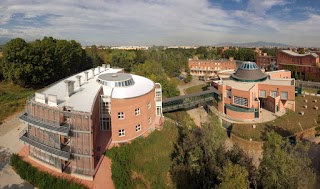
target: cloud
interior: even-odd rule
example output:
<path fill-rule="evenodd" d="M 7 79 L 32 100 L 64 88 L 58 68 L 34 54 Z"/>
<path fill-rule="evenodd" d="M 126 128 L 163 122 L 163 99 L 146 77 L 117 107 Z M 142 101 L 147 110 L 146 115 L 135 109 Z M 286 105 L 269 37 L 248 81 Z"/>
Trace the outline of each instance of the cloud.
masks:
<path fill-rule="evenodd" d="M 311 12 L 303 21 L 293 22 L 264 14 L 271 8 L 284 5 L 289 2 L 282 0 L 250 0 L 246 9 L 225 10 L 221 6 L 213 4 L 206 0 L 135 0 L 105 0 L 80 1 L 72 0 L 39 1 L 31 0 L 22 1 L 16 0 L 3 0 L 0 4 L 0 36 L 11 37 L 22 37 L 30 40 L 47 36 L 53 36 L 57 38 L 74 39 L 78 40 L 85 44 L 126 45 L 136 44 L 141 45 L 212 45 L 216 43 L 228 41 L 244 42 L 257 40 L 276 41 L 277 36 L 284 40 L 291 39 L 285 36 L 305 36 L 307 30 L 319 38 L 319 15 Z M 304 39 L 295 43 L 303 43 L 308 40 Z M 320 42 L 309 40 L 312 45 Z M 232 0 L 242 4 L 242 0 Z M 311 39 L 309 35 L 305 38 Z"/>
<path fill-rule="evenodd" d="M 266 11 L 274 6 L 281 6 L 289 3 L 288 1 L 282 0 L 249 0 L 248 6 L 248 10 L 253 12 L 258 15 L 264 15 Z"/>

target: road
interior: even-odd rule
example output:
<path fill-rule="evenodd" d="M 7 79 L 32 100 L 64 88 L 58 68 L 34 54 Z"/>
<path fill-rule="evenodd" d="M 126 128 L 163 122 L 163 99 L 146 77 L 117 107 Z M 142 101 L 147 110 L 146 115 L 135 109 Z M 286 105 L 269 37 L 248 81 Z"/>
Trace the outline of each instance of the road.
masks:
<path fill-rule="evenodd" d="M 20 176 L 15 173 L 12 168 L 9 164 L 10 158 L 11 153 L 18 153 L 23 146 L 23 143 L 19 141 L 19 134 L 22 129 L 26 127 L 23 123 L 20 122 L 17 117 L 19 115 L 17 114 L 6 119 L 3 124 L 0 125 L 0 189 L 17 189 L 15 188 L 23 189 L 30 189 L 35 188 L 31 185 L 20 178 Z"/>

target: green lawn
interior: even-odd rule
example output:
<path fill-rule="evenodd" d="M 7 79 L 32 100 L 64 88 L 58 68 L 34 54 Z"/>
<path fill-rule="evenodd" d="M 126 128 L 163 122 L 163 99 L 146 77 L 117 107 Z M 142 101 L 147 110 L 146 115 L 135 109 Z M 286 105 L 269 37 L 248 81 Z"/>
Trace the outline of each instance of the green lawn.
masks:
<path fill-rule="evenodd" d="M 145 138 L 141 138 L 134 140 L 131 144 L 127 144 L 120 147 L 113 148 L 106 153 L 107 156 L 111 157 L 112 161 L 112 178 L 117 189 L 118 188 L 175 188 L 175 187 L 171 180 L 170 170 L 172 163 L 172 155 L 174 151 L 174 146 L 177 142 L 179 137 L 179 128 L 169 121 L 165 121 L 162 131 L 155 131 Z M 184 125 L 186 124 L 190 125 L 195 124 L 185 111 L 178 111 L 164 115 L 176 120 Z"/>
<path fill-rule="evenodd" d="M 112 178 L 115 184 L 116 188 L 173 188 L 169 171 L 171 166 L 171 156 L 174 151 L 174 145 L 178 139 L 178 128 L 166 122 L 164 128 L 160 131 L 155 131 L 145 138 L 136 139 L 130 144 L 119 147 L 113 148 L 106 153 L 112 160 Z"/>
<path fill-rule="evenodd" d="M 8 82 L 0 82 L 0 123 L 7 117 L 14 113 L 18 111 L 21 111 L 25 106 L 27 97 L 35 92 L 33 89 L 26 89 Z"/>
<path fill-rule="evenodd" d="M 199 92 L 206 90 L 208 86 L 207 84 L 200 84 L 202 85 L 193 86 L 186 89 L 185 92 L 188 94 Z"/>
<path fill-rule="evenodd" d="M 317 94 L 319 90 L 318 89 L 308 88 L 303 87 L 302 90 L 302 91 L 310 93 L 314 93 Z"/>
<path fill-rule="evenodd" d="M 252 128 L 252 124 L 234 124 L 232 129 L 232 133 L 243 138 L 248 139 L 252 138 L 252 140 L 257 141 L 262 141 L 267 130 L 274 130 L 283 136 L 288 136 L 306 129 L 318 126 L 317 122 L 319 121 L 319 114 L 320 110 L 315 110 L 313 106 L 317 106 L 320 108 L 320 98 L 313 96 L 305 96 L 307 97 L 297 96 L 296 99 L 296 112 L 291 111 L 287 111 L 285 115 L 273 121 L 264 123 L 256 124 L 256 129 Z M 299 111 L 304 111 L 306 115 L 301 115 Z M 303 105 L 307 105 L 309 107 L 307 109 L 303 108 Z M 304 102 L 304 99 L 308 100 L 308 102 Z M 316 98 L 317 102 L 313 102 Z"/>

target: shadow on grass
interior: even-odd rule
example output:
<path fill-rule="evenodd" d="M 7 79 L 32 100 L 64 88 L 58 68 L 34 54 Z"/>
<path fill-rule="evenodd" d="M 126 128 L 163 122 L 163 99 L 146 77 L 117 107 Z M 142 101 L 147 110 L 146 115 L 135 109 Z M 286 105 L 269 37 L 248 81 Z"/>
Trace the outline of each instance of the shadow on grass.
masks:
<path fill-rule="evenodd" d="M 265 137 L 267 132 L 269 132 L 273 130 L 274 131 L 283 137 L 286 137 L 294 135 L 294 133 L 290 131 L 284 129 L 278 126 L 271 124 L 266 124 L 266 125 L 264 129 L 261 134 L 261 138 L 264 142 L 266 138 Z"/>

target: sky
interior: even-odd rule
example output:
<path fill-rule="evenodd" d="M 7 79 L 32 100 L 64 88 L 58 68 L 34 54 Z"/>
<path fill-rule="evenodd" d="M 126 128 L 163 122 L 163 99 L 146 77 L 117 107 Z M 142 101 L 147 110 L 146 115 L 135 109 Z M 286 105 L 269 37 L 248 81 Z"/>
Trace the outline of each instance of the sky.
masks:
<path fill-rule="evenodd" d="M 261 41 L 283 43 L 295 46 L 320 47 L 320 0 L 76 0 L 0 0 L 0 37 L 14 38 L 19 37 L 29 41 L 49 36 L 60 39 L 74 40 L 78 41 L 83 45 L 89 45 L 93 44 L 100 45 L 215 45 L 221 43 L 239 43 Z"/>

